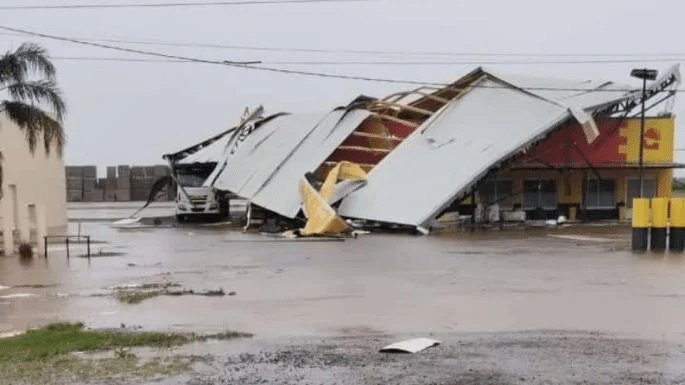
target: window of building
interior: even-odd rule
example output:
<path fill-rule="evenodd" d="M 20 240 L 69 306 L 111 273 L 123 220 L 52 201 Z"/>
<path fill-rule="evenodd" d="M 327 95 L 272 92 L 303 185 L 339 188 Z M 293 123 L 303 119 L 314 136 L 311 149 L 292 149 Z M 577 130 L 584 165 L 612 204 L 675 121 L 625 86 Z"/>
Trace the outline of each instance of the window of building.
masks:
<path fill-rule="evenodd" d="M 615 181 L 612 179 L 604 179 L 600 180 L 596 179 L 591 179 L 587 181 L 587 186 L 585 198 L 585 207 L 588 209 L 615 209 L 616 205 L 615 196 Z"/>
<path fill-rule="evenodd" d="M 627 197 L 626 206 L 632 209 L 633 202 L 633 198 L 640 197 L 640 180 L 637 178 L 632 178 L 627 180 Z M 644 198 L 651 198 L 656 196 L 656 182 L 654 178 L 643 178 Z"/>
<path fill-rule="evenodd" d="M 512 206 L 511 200 L 512 192 L 512 181 L 508 180 L 489 180 L 483 182 L 479 188 L 479 197 L 482 203 L 486 205 L 491 205 L 496 203 L 501 207 L 505 207 L 507 208 Z"/>
<path fill-rule="evenodd" d="M 547 210 L 553 210 L 557 208 L 556 184 L 556 180 L 528 180 L 524 182 L 524 209 L 529 210 L 540 208 Z"/>

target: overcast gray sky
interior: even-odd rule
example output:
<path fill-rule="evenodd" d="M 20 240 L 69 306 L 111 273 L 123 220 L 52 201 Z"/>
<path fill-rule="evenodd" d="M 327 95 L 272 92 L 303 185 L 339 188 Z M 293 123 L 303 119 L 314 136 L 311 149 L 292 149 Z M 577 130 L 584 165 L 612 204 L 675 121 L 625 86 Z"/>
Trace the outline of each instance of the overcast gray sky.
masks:
<path fill-rule="evenodd" d="M 631 69 L 644 66 L 664 70 L 685 57 L 683 45 L 685 1 L 595 0 L 591 1 L 497 0 L 374 0 L 366 2 L 349 2 L 137 8 L 0 10 L 0 25 L 70 38 L 119 40 L 100 43 L 155 52 L 213 60 L 249 61 L 258 60 L 271 67 L 350 75 L 432 82 L 451 82 L 481 63 L 502 71 L 567 78 L 601 78 L 634 85 L 641 84 L 628 76 Z M 347 103 L 360 94 L 379 96 L 416 86 L 273 73 L 211 64 L 162 62 L 153 57 L 2 32 L 0 38 L 2 51 L 12 50 L 25 41 L 36 41 L 48 49 L 58 69 L 58 79 L 68 103 L 66 164 L 97 164 L 101 175 L 106 165 L 163 163 L 160 155 L 191 145 L 229 127 L 248 105 L 263 104 L 267 113 L 321 111 Z M 0 6 L 157 3 L 169 3 L 173 0 L 0 0 Z M 685 94 L 679 94 L 674 113 L 681 117 L 685 111 Z M 685 148 L 685 135 L 676 129 L 676 147 Z M 530 64 L 530 61 L 591 61 L 595 63 L 556 63 Z M 91 60 L 95 58 L 150 60 L 140 61 Z M 277 50 L 230 48 L 226 47 L 281 48 Z M 685 162 L 685 151 L 676 154 L 678 161 Z M 208 0 L 183 0 L 187 3 L 212 2 Z M 152 42 L 156 44 L 136 44 L 121 41 Z M 352 53 L 344 51 L 373 51 L 377 53 Z M 632 57 L 601 56 L 622 54 Z M 396 64 L 415 61 L 423 64 Z M 302 61 L 309 64 L 283 64 Z"/>

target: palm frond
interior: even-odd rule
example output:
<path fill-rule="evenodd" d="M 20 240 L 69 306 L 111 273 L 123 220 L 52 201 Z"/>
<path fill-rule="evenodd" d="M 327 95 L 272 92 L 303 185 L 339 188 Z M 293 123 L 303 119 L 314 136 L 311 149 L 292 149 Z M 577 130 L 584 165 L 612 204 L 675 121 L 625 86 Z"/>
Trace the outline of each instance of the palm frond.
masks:
<path fill-rule="evenodd" d="M 46 49 L 35 43 L 23 43 L 18 49 L 13 52 L 14 56 L 17 57 L 24 67 L 26 71 L 34 71 L 43 76 L 49 80 L 53 80 L 55 78 L 56 70 L 50 59 Z"/>
<path fill-rule="evenodd" d="M 38 107 L 21 102 L 13 101 L 3 101 L 2 104 L 9 118 L 17 124 L 24 133 L 31 152 L 34 152 L 39 139 L 42 137 L 46 153 L 50 153 L 53 146 L 61 157 L 65 141 L 65 134 L 62 125 Z"/>
<path fill-rule="evenodd" d="M 50 60 L 46 50 L 40 46 L 34 43 L 23 43 L 15 52 L 7 51 L 0 59 L 0 84 L 6 84 L 10 82 L 23 82 L 29 72 L 34 71 L 40 76 L 50 80 L 55 79 L 56 69 Z"/>
<path fill-rule="evenodd" d="M 21 102 L 33 102 L 50 106 L 56 116 L 58 121 L 62 121 L 66 108 L 65 104 L 62 98 L 61 92 L 57 87 L 55 82 L 51 80 L 38 80 L 38 81 L 14 83 L 7 86 L 7 90 L 14 101 Z"/>
<path fill-rule="evenodd" d="M 25 78 L 26 74 L 26 68 L 22 64 L 19 58 L 17 58 L 13 53 L 9 52 L 0 57 L 0 86 L 14 82 L 23 82 Z"/>

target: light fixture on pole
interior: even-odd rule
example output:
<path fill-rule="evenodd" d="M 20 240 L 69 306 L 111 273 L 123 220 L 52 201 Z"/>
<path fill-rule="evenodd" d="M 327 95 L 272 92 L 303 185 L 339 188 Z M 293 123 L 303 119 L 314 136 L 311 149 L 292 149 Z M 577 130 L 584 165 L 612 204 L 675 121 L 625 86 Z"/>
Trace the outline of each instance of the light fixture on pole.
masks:
<path fill-rule="evenodd" d="M 633 69 L 630 74 L 632 76 L 643 80 L 641 104 L 641 124 L 640 135 L 639 158 L 639 170 L 640 192 L 640 197 L 643 197 L 644 193 L 643 184 L 643 154 L 644 138 L 645 116 L 646 80 L 655 80 L 658 74 L 658 70 L 644 68 L 642 69 Z"/>

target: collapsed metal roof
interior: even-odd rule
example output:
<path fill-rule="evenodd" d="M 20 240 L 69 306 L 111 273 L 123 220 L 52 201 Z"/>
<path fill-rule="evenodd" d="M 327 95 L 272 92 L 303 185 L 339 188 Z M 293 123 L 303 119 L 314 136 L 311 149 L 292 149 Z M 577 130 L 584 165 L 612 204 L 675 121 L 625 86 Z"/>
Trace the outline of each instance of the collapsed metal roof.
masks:
<path fill-rule="evenodd" d="M 234 138 L 225 149 L 221 162 L 205 183 L 221 190 L 227 190 L 256 204 L 286 217 L 294 218 L 301 208 L 297 182 L 308 172 L 312 172 L 371 114 L 367 111 L 357 109 L 351 110 L 337 109 L 329 113 L 320 114 L 282 115 L 262 124 L 243 135 L 239 132 L 234 133 Z"/>
<path fill-rule="evenodd" d="M 323 114 L 294 115 L 278 114 L 263 119 L 259 116 L 243 117 L 239 125 L 195 146 L 165 157 L 174 161 L 192 162 L 213 160 L 219 164 L 204 185 L 229 191 L 258 205 L 286 217 L 294 218 L 301 208 L 297 182 L 308 172 L 321 182 L 332 168 L 341 161 L 355 162 L 369 173 L 366 184 L 355 183 L 338 190 L 331 201 L 341 201 L 337 214 L 345 217 L 428 228 L 436 217 L 453 202 L 466 196 L 483 177 L 540 141 L 565 122 L 576 119 L 580 124 L 589 143 L 599 134 L 593 116 L 626 116 L 635 109 L 642 96 L 640 90 L 607 81 L 558 80 L 507 74 L 478 68 L 444 88 L 424 87 L 391 95 L 383 99 L 360 97 L 346 107 Z M 672 98 L 681 79 L 677 65 L 649 87 L 647 98 L 666 92 L 666 97 L 654 103 L 652 107 Z"/>
<path fill-rule="evenodd" d="M 263 106 L 256 106 L 252 108 L 246 108 L 239 121 L 228 129 L 201 142 L 173 153 L 163 155 L 162 158 L 173 164 L 213 163 L 217 163 L 221 161 L 228 141 L 233 133 L 238 129 L 247 123 L 262 119 L 263 110 Z"/>
<path fill-rule="evenodd" d="M 236 128 L 233 127 L 195 145 L 173 153 L 163 155 L 163 159 L 169 160 L 172 164 L 179 163 L 183 164 L 202 163 L 216 163 L 220 161 L 227 140 L 220 140 L 227 138 L 230 133 L 234 132 Z"/>
<path fill-rule="evenodd" d="M 584 126 L 589 123 L 594 126 L 591 115 L 598 110 L 632 98 L 635 90 L 608 82 L 582 82 L 543 80 L 525 77 L 515 77 L 498 74 L 479 68 L 452 85 L 460 90 L 454 99 L 424 123 L 371 171 L 366 185 L 343 199 L 338 211 L 340 216 L 407 225 L 428 229 L 435 218 L 454 201 L 465 197 L 487 173 L 542 139 L 562 123 L 570 119 L 576 119 Z M 586 132 L 588 141 L 595 140 L 591 132 Z"/>

